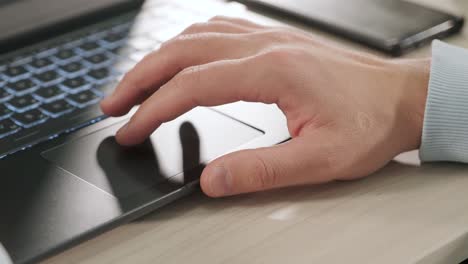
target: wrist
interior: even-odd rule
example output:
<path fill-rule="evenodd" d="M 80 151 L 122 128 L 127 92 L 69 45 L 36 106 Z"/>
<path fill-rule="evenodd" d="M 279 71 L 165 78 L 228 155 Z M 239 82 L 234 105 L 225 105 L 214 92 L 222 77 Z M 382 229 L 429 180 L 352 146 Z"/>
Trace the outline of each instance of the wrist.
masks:
<path fill-rule="evenodd" d="M 399 69 L 399 73 L 401 81 L 398 87 L 398 98 L 397 117 L 399 121 L 399 134 L 402 145 L 402 152 L 420 149 L 421 143 L 424 119 L 429 83 L 431 58 L 426 58 L 424 59 L 401 60 L 395 61 L 396 65 Z"/>

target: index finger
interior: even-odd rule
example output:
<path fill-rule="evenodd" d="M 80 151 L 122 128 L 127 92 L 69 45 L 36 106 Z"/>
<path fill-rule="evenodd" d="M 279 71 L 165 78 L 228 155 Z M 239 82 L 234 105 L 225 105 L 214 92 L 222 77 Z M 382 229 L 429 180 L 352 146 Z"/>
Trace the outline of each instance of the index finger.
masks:
<path fill-rule="evenodd" d="M 243 100 L 253 102 L 276 103 L 279 97 L 279 89 L 274 88 L 278 85 L 270 78 L 265 78 L 267 70 L 263 67 L 255 67 L 257 72 L 253 74 L 249 71 L 256 60 L 255 56 L 247 59 L 214 62 L 200 66 L 190 68 L 180 73 L 146 100 L 131 119 L 117 134 L 117 141 L 124 145 L 134 145 L 142 142 L 163 123 L 170 121 L 198 106 L 214 106 Z M 268 92 L 261 91 L 268 86 Z M 262 79 L 262 85 L 259 84 Z"/>
<path fill-rule="evenodd" d="M 165 83 L 182 70 L 188 67 L 224 59 L 232 59 L 243 57 L 245 53 L 242 48 L 243 39 L 238 38 L 234 35 L 218 33 L 208 33 L 200 35 L 196 35 L 182 36 L 167 43 L 158 50 L 148 55 L 140 62 L 125 76 L 112 95 L 104 100 L 101 105 L 105 113 L 112 116 L 119 116 L 127 114 L 131 108 L 151 95 L 161 85 Z"/>

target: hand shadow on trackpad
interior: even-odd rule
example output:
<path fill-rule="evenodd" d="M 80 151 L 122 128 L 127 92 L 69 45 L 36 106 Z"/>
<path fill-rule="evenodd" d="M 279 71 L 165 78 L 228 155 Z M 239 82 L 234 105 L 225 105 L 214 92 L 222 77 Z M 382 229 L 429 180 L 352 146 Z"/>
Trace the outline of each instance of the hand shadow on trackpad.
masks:
<path fill-rule="evenodd" d="M 167 182 L 176 187 L 181 187 L 185 184 L 197 180 L 205 165 L 200 163 L 200 142 L 198 134 L 194 126 L 190 122 L 185 122 L 180 126 L 179 131 L 180 141 L 182 149 L 182 156 L 184 176 L 183 181 L 171 180 L 172 175 L 168 175 L 161 169 L 156 150 L 152 141 L 148 139 L 143 143 L 139 145 L 131 147 L 123 147 L 116 142 L 115 137 L 108 137 L 101 142 L 96 153 L 96 156 L 99 166 L 106 176 L 112 194 L 117 197 L 126 197 L 133 194 L 139 190 L 158 187 L 158 183 Z"/>
<path fill-rule="evenodd" d="M 199 177 L 204 167 L 200 157 L 200 136 L 195 126 L 190 122 L 186 121 L 163 129 L 139 145 L 131 147 L 125 147 L 118 144 L 114 136 L 121 124 L 116 124 L 97 132 L 42 153 L 43 157 L 51 161 L 63 169 L 104 191 L 118 198 L 126 198 L 144 190 L 163 194 L 167 193 L 168 187 L 177 188 L 194 181 Z"/>

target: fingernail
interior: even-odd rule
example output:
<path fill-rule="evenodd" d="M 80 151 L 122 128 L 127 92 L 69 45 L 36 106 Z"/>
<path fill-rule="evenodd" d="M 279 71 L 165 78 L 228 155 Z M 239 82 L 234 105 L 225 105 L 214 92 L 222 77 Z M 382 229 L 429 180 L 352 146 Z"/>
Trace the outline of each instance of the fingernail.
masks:
<path fill-rule="evenodd" d="M 216 196 L 225 196 L 231 194 L 232 188 L 232 180 L 228 174 L 227 170 L 222 166 L 217 166 L 212 169 L 209 180 L 211 189 L 211 192 Z"/>

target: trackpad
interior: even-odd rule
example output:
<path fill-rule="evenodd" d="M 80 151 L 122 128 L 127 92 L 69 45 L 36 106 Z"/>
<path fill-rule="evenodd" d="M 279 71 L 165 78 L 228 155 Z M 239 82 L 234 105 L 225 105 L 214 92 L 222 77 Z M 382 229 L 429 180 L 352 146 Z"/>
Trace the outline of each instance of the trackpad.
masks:
<path fill-rule="evenodd" d="M 170 178 L 182 185 L 187 182 L 194 181 L 193 177 L 198 177 L 203 164 L 262 135 L 260 131 L 228 117 L 206 108 L 197 108 L 175 120 L 163 125 L 143 144 L 133 147 L 122 147 L 115 142 L 114 135 L 123 123 L 116 124 L 42 153 L 43 157 L 65 170 L 77 176 L 116 197 L 123 198 L 133 194 L 144 189 L 148 189 Z M 183 178 L 173 176 L 177 175 L 183 175 Z"/>

